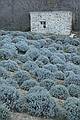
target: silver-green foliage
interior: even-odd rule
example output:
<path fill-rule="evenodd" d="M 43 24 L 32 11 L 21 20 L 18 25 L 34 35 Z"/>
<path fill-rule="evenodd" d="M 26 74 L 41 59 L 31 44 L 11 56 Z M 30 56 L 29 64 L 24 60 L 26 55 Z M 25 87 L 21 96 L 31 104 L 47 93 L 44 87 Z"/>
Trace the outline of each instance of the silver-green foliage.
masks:
<path fill-rule="evenodd" d="M 55 83 L 54 81 L 49 79 L 46 79 L 40 82 L 40 86 L 45 88 L 49 91 L 52 86 L 56 84 Z"/>
<path fill-rule="evenodd" d="M 11 116 L 8 109 L 7 109 L 4 104 L 3 106 L 1 102 L 0 105 L 0 120 L 11 120 Z"/>
<path fill-rule="evenodd" d="M 6 70 L 13 72 L 18 70 L 18 65 L 15 61 L 11 60 L 4 60 L 0 62 L 0 66 L 4 67 Z"/>
<path fill-rule="evenodd" d="M 72 85 L 69 85 L 68 89 L 69 93 L 72 97 L 80 97 L 80 86 L 74 84 L 70 84 Z"/>
<path fill-rule="evenodd" d="M 67 88 L 65 86 L 61 85 L 54 85 L 56 86 L 53 85 L 50 90 L 50 94 L 54 97 L 58 98 L 59 99 L 65 100 L 69 97 L 69 93 Z"/>
<path fill-rule="evenodd" d="M 15 82 L 16 80 L 19 86 L 22 85 L 23 82 L 30 79 L 31 76 L 30 75 L 27 71 L 22 70 L 18 70 L 13 76 L 13 80 L 14 78 Z"/>
<path fill-rule="evenodd" d="M 40 116 L 45 117 L 43 116 L 48 117 L 54 118 L 55 117 L 56 117 L 57 106 L 56 105 L 55 100 L 51 98 L 47 90 L 41 87 L 37 87 L 37 89 L 35 86 L 33 89 L 32 87 L 27 95 L 26 94 L 27 108 L 29 113 L 36 116 Z"/>
<path fill-rule="evenodd" d="M 64 103 L 64 108 L 66 109 L 67 113 L 67 120 L 80 120 L 80 100 L 74 97 L 71 97 L 67 99 Z"/>
<path fill-rule="evenodd" d="M 0 100 L 4 103 L 12 110 L 14 110 L 14 106 L 16 101 L 19 99 L 20 95 L 17 89 L 16 88 L 5 84 L 1 84 L 0 87 Z"/>
<path fill-rule="evenodd" d="M 26 80 L 26 82 L 25 80 L 21 86 L 21 89 L 27 90 L 27 92 L 30 88 L 38 85 L 38 82 L 35 80 Z"/>

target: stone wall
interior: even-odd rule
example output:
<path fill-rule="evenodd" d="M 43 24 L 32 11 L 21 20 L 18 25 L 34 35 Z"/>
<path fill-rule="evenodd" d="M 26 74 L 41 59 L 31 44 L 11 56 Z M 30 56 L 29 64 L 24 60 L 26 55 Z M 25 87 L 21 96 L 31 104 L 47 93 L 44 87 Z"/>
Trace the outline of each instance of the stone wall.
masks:
<path fill-rule="evenodd" d="M 73 30 L 76 31 L 80 31 L 80 0 L 48 0 L 49 11 L 50 10 L 60 10 L 64 11 L 62 10 L 67 11 L 72 11 L 73 13 Z"/>
<path fill-rule="evenodd" d="M 51 33 L 65 35 L 69 35 L 71 33 L 72 25 L 72 12 L 64 11 L 55 11 L 51 12 L 32 12 L 30 13 L 31 19 L 31 30 L 32 32 L 47 33 Z"/>
<path fill-rule="evenodd" d="M 80 28 L 80 0 L 0 0 L 0 29 L 7 30 L 20 30 L 25 31 L 30 30 L 30 19 L 29 12 L 38 11 L 46 11 L 61 10 L 65 10 L 72 11 L 74 13 L 73 18 L 74 18 L 73 21 L 73 28 L 74 30 L 78 30 L 79 32 Z"/>

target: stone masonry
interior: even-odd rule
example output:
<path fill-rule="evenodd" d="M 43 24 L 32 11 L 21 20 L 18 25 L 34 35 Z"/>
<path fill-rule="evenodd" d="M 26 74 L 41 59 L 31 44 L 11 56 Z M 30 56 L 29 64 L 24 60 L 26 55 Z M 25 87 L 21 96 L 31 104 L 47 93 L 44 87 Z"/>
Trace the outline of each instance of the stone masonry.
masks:
<path fill-rule="evenodd" d="M 68 11 L 51 11 L 47 12 L 30 12 L 31 29 L 32 32 L 41 33 L 50 33 L 64 35 L 69 35 L 71 33 L 72 27 L 72 12 Z"/>

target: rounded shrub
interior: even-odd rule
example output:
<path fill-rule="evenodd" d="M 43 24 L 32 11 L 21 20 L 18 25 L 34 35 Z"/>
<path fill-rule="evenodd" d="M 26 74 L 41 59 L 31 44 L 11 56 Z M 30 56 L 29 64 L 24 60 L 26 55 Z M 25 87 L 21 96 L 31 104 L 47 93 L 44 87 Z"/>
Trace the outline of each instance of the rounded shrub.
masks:
<path fill-rule="evenodd" d="M 16 80 L 19 86 L 22 85 L 23 82 L 30 79 L 31 78 L 30 74 L 26 71 L 22 70 L 17 71 L 13 76 L 13 80 L 14 78 L 15 82 Z"/>
<path fill-rule="evenodd" d="M 51 98 L 47 90 L 41 87 L 40 86 L 40 89 L 37 90 L 37 88 L 39 88 L 39 87 L 36 88 L 37 87 L 33 87 L 33 89 L 32 87 L 28 93 L 27 93 L 26 97 L 27 105 L 27 109 L 30 114 L 37 116 L 47 117 L 52 118 L 56 117 L 56 114 L 57 108 L 55 100 Z"/>
<path fill-rule="evenodd" d="M 5 36 L 0 36 L 0 48 L 1 48 L 6 44 L 11 44 L 12 39 L 11 38 L 6 36 L 4 37 Z"/>
<path fill-rule="evenodd" d="M 36 60 L 35 63 L 39 66 L 37 67 L 42 68 L 44 65 L 45 64 L 40 61 Z"/>
<path fill-rule="evenodd" d="M 26 53 L 31 59 L 33 61 L 37 60 L 38 56 L 39 58 L 40 52 L 39 54 L 39 49 L 35 48 L 34 46 L 30 46 L 28 51 Z"/>
<path fill-rule="evenodd" d="M 72 58 L 72 62 L 77 65 L 80 65 L 80 56 L 78 55 L 73 55 Z"/>
<path fill-rule="evenodd" d="M 77 46 L 80 44 L 79 38 L 74 38 L 66 37 L 63 42 L 64 43 L 69 43 L 70 45 Z"/>
<path fill-rule="evenodd" d="M 57 66 L 50 63 L 45 65 L 44 64 L 44 68 L 50 70 L 53 74 L 55 71 L 59 71 L 58 70 Z"/>
<path fill-rule="evenodd" d="M 23 54 L 25 55 L 19 54 L 17 55 L 17 59 L 23 63 L 24 63 L 30 60 L 31 62 L 31 59 L 28 54 Z"/>
<path fill-rule="evenodd" d="M 17 56 L 17 50 L 14 43 L 6 43 L 1 47 L 1 55 L 3 54 L 3 56 L 2 56 L 4 59 L 15 58 Z M 4 54 L 3 53 L 4 53 Z M 4 57 L 5 57 L 5 58 Z"/>
<path fill-rule="evenodd" d="M 4 48 L 0 49 L 0 59 L 2 60 L 6 60 L 10 59 L 15 58 L 15 56 L 12 50 L 10 49 L 5 49 L 7 48 L 3 49 Z"/>
<path fill-rule="evenodd" d="M 80 86 L 74 84 L 70 84 L 72 85 L 69 85 L 68 89 L 69 93 L 72 97 L 80 97 Z"/>
<path fill-rule="evenodd" d="M 68 42 L 72 45 L 76 46 L 80 45 L 80 39 L 78 38 L 74 38 L 69 41 Z"/>
<path fill-rule="evenodd" d="M 66 62 L 65 56 L 62 50 L 61 54 L 60 52 L 61 51 L 57 52 L 52 55 L 57 56 L 63 61 Z"/>
<path fill-rule="evenodd" d="M 49 61 L 48 57 L 41 55 L 40 55 L 37 60 L 42 62 L 44 65 L 49 63 Z"/>
<path fill-rule="evenodd" d="M 69 98 L 69 93 L 67 88 L 65 86 L 61 85 L 54 85 L 56 86 L 53 85 L 50 90 L 50 94 L 54 97 L 58 98 L 59 99 L 66 100 L 67 98 L 68 96 Z"/>
<path fill-rule="evenodd" d="M 15 56 L 17 54 L 17 50 L 14 43 L 5 43 L 2 47 L 3 49 L 7 49 L 11 50 L 11 51 Z"/>
<path fill-rule="evenodd" d="M 56 44 L 57 43 L 62 45 L 62 41 L 58 40 L 56 40 Z"/>
<path fill-rule="evenodd" d="M 40 40 L 44 38 L 44 35 L 40 33 L 36 33 L 38 34 L 34 34 L 33 37 L 34 40 Z"/>
<path fill-rule="evenodd" d="M 71 72 L 67 72 L 66 75 L 66 77 L 64 81 L 64 84 L 67 86 L 71 84 L 79 85 L 80 87 L 80 75 L 79 74 L 75 74 L 72 70 Z"/>
<path fill-rule="evenodd" d="M 64 52 L 69 53 L 77 53 L 77 48 L 75 46 L 68 44 L 65 46 L 64 47 Z"/>
<path fill-rule="evenodd" d="M 51 51 L 46 48 L 41 48 L 40 50 L 40 54 L 45 56 L 49 58 L 50 60 L 50 56 L 51 57 L 53 53 L 51 52 L 49 52 Z"/>
<path fill-rule="evenodd" d="M 51 45 L 53 41 L 53 40 L 46 36 L 44 37 L 46 38 L 44 38 L 46 42 L 47 46 L 48 48 L 50 44 Z"/>
<path fill-rule="evenodd" d="M 80 100 L 74 97 L 69 97 L 64 103 L 64 108 L 66 109 L 67 113 L 67 119 L 70 120 L 80 120 Z"/>
<path fill-rule="evenodd" d="M 18 88 L 19 87 L 17 83 L 18 82 L 11 78 L 5 78 L 7 79 L 0 78 L 0 84 L 4 84 L 12 86 L 16 88 Z"/>
<path fill-rule="evenodd" d="M 18 91 L 15 87 L 11 86 L 8 85 L 8 86 L 5 84 L 1 84 L 0 87 L 0 100 L 4 103 L 12 110 L 14 110 L 14 106 L 17 99 L 18 100 L 20 95 Z"/>
<path fill-rule="evenodd" d="M 5 79 L 9 77 L 10 77 L 10 75 L 8 71 L 4 68 L 0 66 L 0 77 L 4 78 Z"/>
<path fill-rule="evenodd" d="M 64 64 L 65 63 L 61 58 L 56 55 L 52 55 L 50 58 L 50 63 L 53 64 Z"/>
<path fill-rule="evenodd" d="M 33 40 L 34 36 L 31 32 L 27 32 L 26 34 L 26 38 L 30 40 Z"/>
<path fill-rule="evenodd" d="M 70 43 L 75 46 L 79 46 L 80 44 L 80 38 L 73 38 L 72 42 Z"/>
<path fill-rule="evenodd" d="M 17 31 L 8 31 L 8 34 L 13 36 L 13 38 L 17 36 L 23 36 L 25 34 L 23 32 Z"/>
<path fill-rule="evenodd" d="M 0 105 L 0 120 L 11 120 L 11 116 L 9 111 L 5 106 L 5 104 L 4 106 L 1 102 Z"/>
<path fill-rule="evenodd" d="M 20 60 L 16 59 L 14 60 L 18 65 L 22 65 L 22 62 Z"/>
<path fill-rule="evenodd" d="M 39 86 L 35 86 L 29 90 L 28 93 L 35 93 L 46 92 L 44 93 L 49 92 L 43 87 Z"/>
<path fill-rule="evenodd" d="M 18 65 L 15 61 L 9 60 L 5 60 L 0 62 L 0 66 L 4 67 L 6 70 L 13 72 L 18 70 Z"/>
<path fill-rule="evenodd" d="M 20 41 L 15 44 L 17 45 L 15 45 L 19 53 L 20 52 L 25 53 L 29 48 L 26 42 L 24 41 Z"/>
<path fill-rule="evenodd" d="M 20 96 L 18 100 L 16 101 L 15 105 L 14 109 L 15 107 L 14 111 L 17 112 L 22 113 L 26 113 L 27 111 L 27 106 L 26 97 L 24 96 Z"/>
<path fill-rule="evenodd" d="M 72 71 L 66 71 L 64 72 L 65 76 L 65 79 L 70 76 L 74 76 L 76 74 Z"/>
<path fill-rule="evenodd" d="M 57 50 L 62 50 L 63 48 L 64 47 L 60 44 L 58 43 L 54 43 L 49 46 L 52 47 L 53 47 Z"/>
<path fill-rule="evenodd" d="M 64 53 L 64 54 L 66 61 L 67 62 L 72 60 L 71 55 L 71 53 Z"/>
<path fill-rule="evenodd" d="M 38 85 L 38 82 L 35 80 L 27 80 L 23 82 L 21 86 L 21 89 L 23 89 L 28 91 L 30 88 Z"/>
<path fill-rule="evenodd" d="M 25 39 L 27 38 L 21 35 L 17 36 L 15 36 L 13 40 L 13 43 L 16 43 L 21 41 L 24 42 L 25 40 L 25 43 L 27 39 Z"/>
<path fill-rule="evenodd" d="M 55 79 L 61 80 L 64 80 L 65 78 L 65 74 L 61 71 L 57 71 L 54 73 Z"/>
<path fill-rule="evenodd" d="M 38 80 L 39 81 L 41 81 L 45 79 L 54 79 L 54 77 L 53 73 L 46 69 L 42 68 L 38 68 L 36 69 L 32 72 L 32 76 Z"/>
<path fill-rule="evenodd" d="M 41 39 L 34 42 L 33 40 L 33 45 L 37 48 L 39 49 L 40 48 L 46 47 L 47 45 L 46 40 L 45 39 Z"/>
<path fill-rule="evenodd" d="M 65 64 L 56 64 L 56 65 L 58 69 L 58 71 L 60 71 L 64 72 L 65 66 Z"/>
<path fill-rule="evenodd" d="M 76 74 L 80 74 L 80 69 L 79 65 L 76 65 L 70 62 L 67 62 L 65 65 L 65 70 L 63 71 L 72 71 Z"/>
<path fill-rule="evenodd" d="M 49 45 L 48 50 L 51 50 L 49 51 L 53 53 L 56 52 L 56 48 L 54 47 L 50 47 Z"/>
<path fill-rule="evenodd" d="M 77 54 L 80 55 L 80 44 L 77 48 Z"/>
<path fill-rule="evenodd" d="M 49 91 L 52 86 L 56 84 L 55 83 L 54 81 L 49 79 L 46 79 L 40 82 L 40 86 L 43 87 Z"/>
<path fill-rule="evenodd" d="M 58 105 L 57 118 L 56 116 L 55 120 L 67 120 L 67 111 L 62 107 L 60 106 L 62 105 Z"/>
<path fill-rule="evenodd" d="M 28 61 L 24 63 L 22 67 L 22 69 L 27 71 L 30 72 L 38 68 L 38 65 L 33 61 Z"/>

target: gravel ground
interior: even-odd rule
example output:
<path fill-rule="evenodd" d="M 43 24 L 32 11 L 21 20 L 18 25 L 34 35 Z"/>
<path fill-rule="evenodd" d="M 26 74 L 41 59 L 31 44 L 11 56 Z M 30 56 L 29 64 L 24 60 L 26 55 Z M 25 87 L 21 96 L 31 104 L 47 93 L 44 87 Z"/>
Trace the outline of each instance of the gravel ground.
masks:
<path fill-rule="evenodd" d="M 12 113 L 12 120 L 53 120 L 51 119 L 39 118 L 41 117 L 37 118 L 39 117 L 34 117 L 29 115 L 25 113 Z"/>

